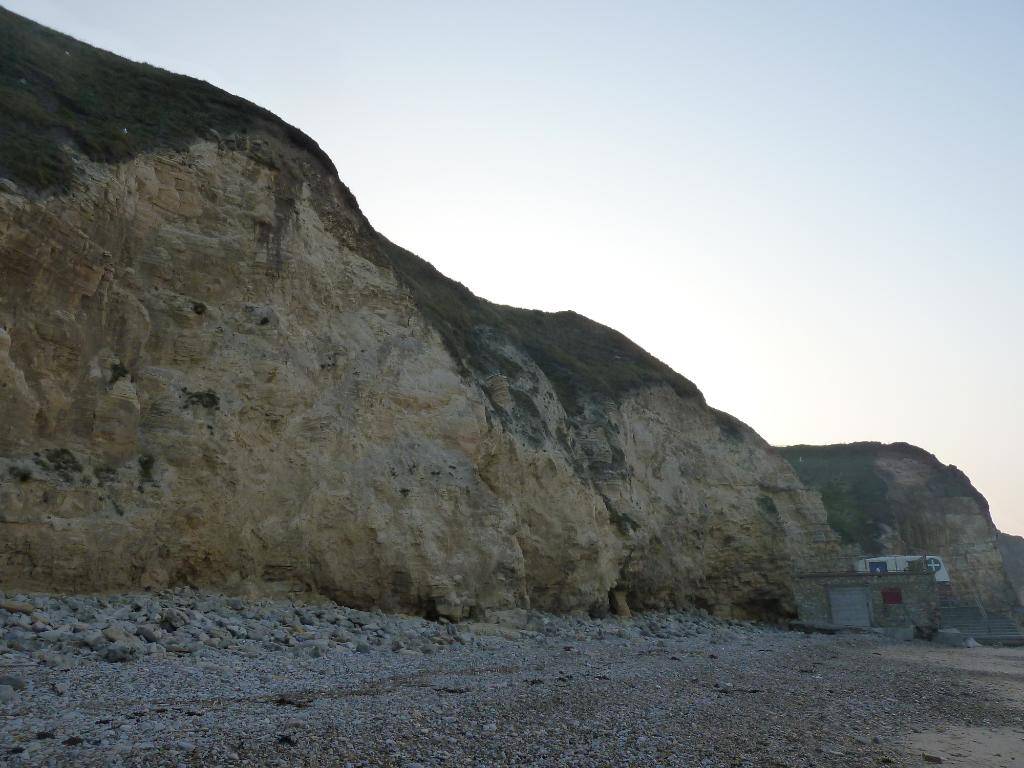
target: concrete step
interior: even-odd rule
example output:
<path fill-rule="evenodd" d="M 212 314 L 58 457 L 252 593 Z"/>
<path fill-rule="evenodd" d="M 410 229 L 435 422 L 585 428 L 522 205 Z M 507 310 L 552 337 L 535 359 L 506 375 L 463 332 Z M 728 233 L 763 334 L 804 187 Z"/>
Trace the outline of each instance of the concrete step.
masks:
<path fill-rule="evenodd" d="M 1011 628 L 1002 628 L 982 626 L 946 625 L 940 625 L 944 629 L 955 629 L 966 635 L 991 634 L 1019 634 L 1018 630 Z"/>
<path fill-rule="evenodd" d="M 957 629 L 965 634 L 973 634 L 977 633 L 986 634 L 1022 634 L 1020 630 L 1015 626 L 997 625 L 972 625 L 950 624 L 942 624 L 940 628 L 953 629 Z"/>
<path fill-rule="evenodd" d="M 943 606 L 940 610 L 940 627 L 959 630 L 963 635 L 973 637 L 978 643 L 1017 645 L 1024 644 L 1024 633 L 1015 621 L 1007 615 L 992 614 L 986 615 L 977 606 L 958 605 L 954 606 Z"/>
<path fill-rule="evenodd" d="M 940 611 L 943 617 L 955 617 L 959 619 L 983 619 L 984 615 L 981 611 L 975 608 L 941 608 Z"/>
<path fill-rule="evenodd" d="M 956 629 L 963 635 L 969 637 L 982 644 L 1017 645 L 1024 645 L 1024 633 L 1015 621 L 1005 614 L 986 614 L 976 604 L 951 604 L 943 602 L 940 606 L 940 627 L 944 629 Z"/>
<path fill-rule="evenodd" d="M 986 635 L 974 637 L 975 641 L 983 645 L 1024 646 L 1024 635 L 1017 634 L 1015 635 Z"/>

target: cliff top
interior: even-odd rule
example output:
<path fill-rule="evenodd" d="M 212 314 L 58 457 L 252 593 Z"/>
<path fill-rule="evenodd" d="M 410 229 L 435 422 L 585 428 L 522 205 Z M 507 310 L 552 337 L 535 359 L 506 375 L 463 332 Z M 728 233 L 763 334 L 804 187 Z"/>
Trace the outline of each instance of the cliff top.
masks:
<path fill-rule="evenodd" d="M 147 64 L 134 62 L 73 39 L 0 7 L 0 122 L 0 174 L 36 192 L 66 190 L 74 176 L 74 165 L 62 146 L 69 141 L 90 160 L 114 163 L 155 148 L 183 149 L 198 138 L 211 138 L 211 129 L 224 134 L 271 131 L 280 133 L 312 154 L 332 172 L 337 173 L 332 162 L 313 140 L 265 109 L 198 79 L 173 73 Z"/>
<path fill-rule="evenodd" d="M 92 161 L 116 163 L 153 149 L 185 149 L 195 140 L 250 133 L 268 133 L 305 149 L 340 183 L 335 165 L 313 139 L 263 108 L 202 81 L 105 52 L 0 8 L 0 176 L 16 182 L 23 190 L 42 195 L 67 192 L 75 178 L 74 160 L 63 146 L 69 143 Z M 496 330 L 528 354 L 552 382 L 568 412 L 578 411 L 584 399 L 613 399 L 642 385 L 666 384 L 683 397 L 702 397 L 694 385 L 621 334 L 572 312 L 547 313 L 496 305 L 479 298 L 415 255 L 380 237 L 369 256 L 393 268 L 461 365 L 480 374 L 513 373 L 518 364 L 494 353 L 483 337 Z M 346 200 L 358 213 L 356 200 L 341 183 Z"/>

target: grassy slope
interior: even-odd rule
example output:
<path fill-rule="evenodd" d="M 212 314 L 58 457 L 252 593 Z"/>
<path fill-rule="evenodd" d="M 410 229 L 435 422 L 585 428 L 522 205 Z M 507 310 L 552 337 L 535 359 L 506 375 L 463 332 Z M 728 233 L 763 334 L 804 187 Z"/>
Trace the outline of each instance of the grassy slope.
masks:
<path fill-rule="evenodd" d="M 82 43 L 0 8 L 0 145 L 0 173 L 23 186 L 39 191 L 67 189 L 75 170 L 61 144 L 70 142 L 91 160 L 116 162 L 155 147 L 184 148 L 197 137 L 210 137 L 210 128 L 223 133 L 242 133 L 270 125 L 284 126 L 283 122 L 264 109 L 193 78 L 178 75 L 144 64 L 134 63 Z"/>
<path fill-rule="evenodd" d="M 828 514 L 828 521 L 844 542 L 859 545 L 866 554 L 881 552 L 878 540 L 883 524 L 900 530 L 902 522 L 898 511 L 890 501 L 886 480 L 875 466 L 876 459 L 882 454 L 902 454 L 932 465 L 933 469 L 927 485 L 928 492 L 938 498 L 967 497 L 975 500 L 987 516 L 988 502 L 973 486 L 965 474 L 955 467 L 944 465 L 933 455 L 918 447 L 903 443 L 885 444 L 874 442 L 855 443 L 820 446 L 796 445 L 778 449 L 794 468 L 805 484 L 820 491 Z"/>
<path fill-rule="evenodd" d="M 668 384 L 682 397 L 702 397 L 695 386 L 620 333 L 571 311 L 548 313 L 493 304 L 475 296 L 464 286 L 443 276 L 430 264 L 402 248 L 383 240 L 387 258 L 411 291 L 418 304 L 442 335 L 454 356 L 481 374 L 501 372 L 513 377 L 519 366 L 496 352 L 483 340 L 491 329 L 496 329 L 528 355 L 552 382 L 562 403 L 571 414 L 576 411 L 588 400 L 614 400 L 624 393 L 646 384 Z"/>
<path fill-rule="evenodd" d="M 75 168 L 63 146 L 67 142 L 92 160 L 117 163 L 143 151 L 159 148 L 183 148 L 216 130 L 221 136 L 266 130 L 286 137 L 311 152 L 336 176 L 333 164 L 311 139 L 264 109 L 199 80 L 127 60 L 79 42 L 0 8 L 0 175 L 40 194 L 65 191 L 74 179 Z M 376 256 L 393 267 L 462 366 L 479 373 L 512 372 L 516 364 L 492 352 L 482 340 L 488 329 L 496 329 L 527 353 L 552 381 L 568 411 L 577 411 L 588 400 L 614 399 L 643 384 L 665 383 L 683 396 L 701 397 L 694 385 L 620 334 L 572 312 L 546 313 L 495 305 L 480 299 L 411 253 L 379 237 Z"/>

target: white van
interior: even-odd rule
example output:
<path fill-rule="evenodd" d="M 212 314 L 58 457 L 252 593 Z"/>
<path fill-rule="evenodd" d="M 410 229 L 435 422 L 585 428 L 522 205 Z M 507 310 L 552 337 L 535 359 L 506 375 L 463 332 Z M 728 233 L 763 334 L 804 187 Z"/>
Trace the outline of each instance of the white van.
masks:
<path fill-rule="evenodd" d="M 926 568 L 934 574 L 936 582 L 943 583 L 950 583 L 950 577 L 941 557 L 933 555 L 894 555 L 890 556 L 884 556 L 861 558 L 855 561 L 855 571 L 865 573 L 895 573 L 909 571 L 912 564 L 924 559 Z"/>

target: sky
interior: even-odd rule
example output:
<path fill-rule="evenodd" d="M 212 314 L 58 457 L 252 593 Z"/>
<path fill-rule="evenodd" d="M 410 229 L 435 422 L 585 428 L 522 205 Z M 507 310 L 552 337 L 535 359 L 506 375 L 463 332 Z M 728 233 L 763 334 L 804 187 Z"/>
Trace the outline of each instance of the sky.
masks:
<path fill-rule="evenodd" d="M 202 79 L 263 105 L 314 137 L 332 158 L 375 228 L 489 300 L 523 307 L 577 311 L 623 332 L 696 383 L 711 404 L 743 419 L 773 444 L 891 441 L 914 442 L 964 470 L 990 501 L 995 522 L 1006 532 L 1024 534 L 1024 202 L 1024 2 L 981 1 L 734 2 L 265 2 L 110 0 L 3 0 L 6 7 L 99 47 Z"/>

